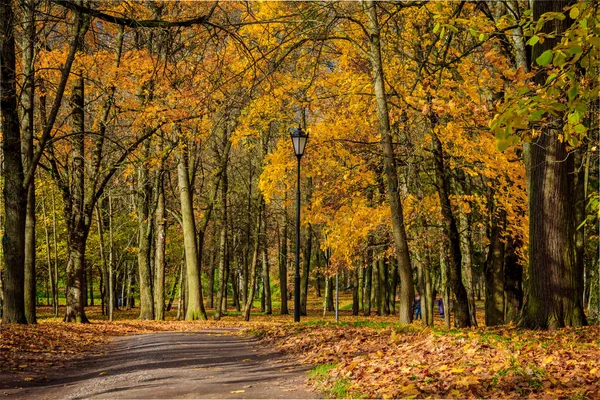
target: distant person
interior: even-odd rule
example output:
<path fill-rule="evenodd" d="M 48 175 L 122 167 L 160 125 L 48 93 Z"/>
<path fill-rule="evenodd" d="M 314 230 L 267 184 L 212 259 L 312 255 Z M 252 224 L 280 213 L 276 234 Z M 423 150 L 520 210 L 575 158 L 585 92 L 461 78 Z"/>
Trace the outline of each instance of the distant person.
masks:
<path fill-rule="evenodd" d="M 421 311 L 421 298 L 419 293 L 417 292 L 415 296 L 414 304 L 415 320 L 421 319 L 422 316 Z"/>
<path fill-rule="evenodd" d="M 444 318 L 444 305 L 443 300 L 440 295 L 440 297 L 436 300 L 438 307 L 438 308 L 440 315 L 441 318 Z"/>

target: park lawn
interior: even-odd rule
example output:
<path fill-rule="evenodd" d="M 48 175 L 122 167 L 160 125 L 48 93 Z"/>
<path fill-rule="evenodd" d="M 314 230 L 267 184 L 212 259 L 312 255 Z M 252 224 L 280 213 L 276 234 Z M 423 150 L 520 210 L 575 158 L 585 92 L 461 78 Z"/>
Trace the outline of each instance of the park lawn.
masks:
<path fill-rule="evenodd" d="M 424 328 L 419 321 L 407 326 L 400 326 L 395 316 L 352 317 L 349 311 L 341 311 L 338 324 L 330 311 L 324 316 L 319 299 L 309 303 L 309 315 L 299 324 L 293 324 L 291 315 L 264 315 L 255 309 L 250 322 L 245 322 L 238 313 L 232 312 L 220 321 L 176 321 L 176 311 L 167 312 L 167 321 L 137 321 L 138 310 L 120 310 L 115 313 L 116 320 L 110 324 L 101 313 L 98 306 L 86 309 L 91 324 L 66 324 L 51 316 L 51 310 L 45 306 L 39 309 L 39 323 L 34 326 L 5 325 L 0 327 L 0 373 L 9 374 L 18 380 L 33 381 L 43 380 L 47 375 L 59 373 L 61 368 L 76 359 L 104 354 L 104 345 L 117 336 L 165 331 L 196 331 L 212 328 L 241 328 L 238 334 L 251 334 L 260 337 L 264 346 L 275 346 L 312 368 L 310 379 L 315 388 L 332 397 L 405 398 L 415 397 L 452 398 L 476 397 L 481 398 L 600 398 L 600 374 L 598 364 L 600 357 L 600 327 L 592 326 L 580 329 L 564 329 L 551 332 L 521 330 L 510 326 L 445 331 L 441 317 L 436 315 L 434 328 Z M 351 300 L 344 295 L 339 305 L 344 306 Z"/>

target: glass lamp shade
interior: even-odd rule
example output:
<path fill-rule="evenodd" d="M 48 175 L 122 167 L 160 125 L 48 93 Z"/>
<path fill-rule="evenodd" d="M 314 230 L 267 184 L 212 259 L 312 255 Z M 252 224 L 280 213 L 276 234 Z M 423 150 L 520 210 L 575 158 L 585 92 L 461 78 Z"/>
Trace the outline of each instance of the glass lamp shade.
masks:
<path fill-rule="evenodd" d="M 290 128 L 291 133 L 290 134 L 292 141 L 295 153 L 297 157 L 301 157 L 303 155 L 308 138 L 308 133 L 304 132 L 301 127 L 296 128 Z"/>

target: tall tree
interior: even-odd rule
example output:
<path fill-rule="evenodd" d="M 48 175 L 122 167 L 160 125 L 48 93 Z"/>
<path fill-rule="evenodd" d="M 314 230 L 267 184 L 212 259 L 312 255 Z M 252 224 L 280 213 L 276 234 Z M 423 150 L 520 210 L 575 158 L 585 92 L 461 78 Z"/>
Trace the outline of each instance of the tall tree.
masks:
<path fill-rule="evenodd" d="M 370 42 L 370 51 L 369 55 L 372 69 L 373 85 L 377 106 L 378 118 L 385 173 L 387 181 L 388 195 L 390 206 L 394 240 L 400 278 L 400 297 L 399 318 L 401 323 L 406 324 L 412 322 L 412 302 L 414 298 L 414 288 L 412 278 L 412 273 L 401 199 L 399 190 L 398 177 L 393 145 L 392 134 L 390 123 L 384 73 L 381 50 L 381 36 L 376 3 L 372 0 L 363 3 L 368 20 L 368 30 Z"/>
<path fill-rule="evenodd" d="M 23 167 L 21 155 L 21 136 L 17 106 L 16 75 L 16 61 L 14 27 L 15 18 L 12 7 L 12 0 L 2 0 L 0 7 L 0 28 L 1 36 L 0 79 L 1 91 L 0 110 L 3 138 L 2 147 L 4 158 L 4 188 L 3 192 L 5 212 L 5 233 L 2 241 L 4 255 L 3 310 L 2 319 L 3 323 L 26 323 L 25 308 L 25 302 L 23 294 L 24 287 L 25 239 L 26 202 Z"/>
<path fill-rule="evenodd" d="M 574 181 L 573 177 L 574 155 L 567 150 L 567 144 L 561 137 L 564 123 L 562 113 L 551 118 L 551 123 L 541 128 L 538 136 L 534 138 L 531 148 L 531 184 L 529 196 L 529 237 L 529 277 L 521 322 L 521 326 L 532 328 L 554 329 L 566 326 L 578 327 L 587 324 L 582 304 L 583 272 L 578 270 L 575 257 L 573 201 Z M 543 43 L 539 42 L 533 47 L 533 59 L 538 60 L 544 53 L 553 49 L 561 39 L 561 35 L 569 26 L 571 18 L 556 18 L 544 23 L 541 33 L 551 34 Z M 533 3 L 533 16 L 536 21 L 549 12 L 560 13 L 573 2 L 562 0 L 535 1 Z M 547 77 L 546 70 L 539 70 L 535 76 L 535 83 L 541 86 L 545 84 Z"/>

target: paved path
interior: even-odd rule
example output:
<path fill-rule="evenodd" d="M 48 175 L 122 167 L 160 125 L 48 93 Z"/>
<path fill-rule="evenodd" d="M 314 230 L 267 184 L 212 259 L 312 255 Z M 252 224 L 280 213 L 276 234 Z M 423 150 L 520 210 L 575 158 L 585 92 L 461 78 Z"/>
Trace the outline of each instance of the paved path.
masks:
<path fill-rule="evenodd" d="M 18 383 L 24 386 L 19 388 L 0 389 L 0 398 L 41 399 L 117 398 L 124 399 L 177 398 L 297 398 L 317 398 L 319 394 L 309 391 L 304 385 L 307 367 L 299 365 L 292 359 L 284 357 L 272 349 L 261 348 L 253 338 L 230 335 L 230 330 L 211 330 L 198 333 L 160 333 L 119 338 L 109 345 L 105 355 L 85 359 L 58 373 L 47 382 L 25 387 L 26 383 Z"/>

